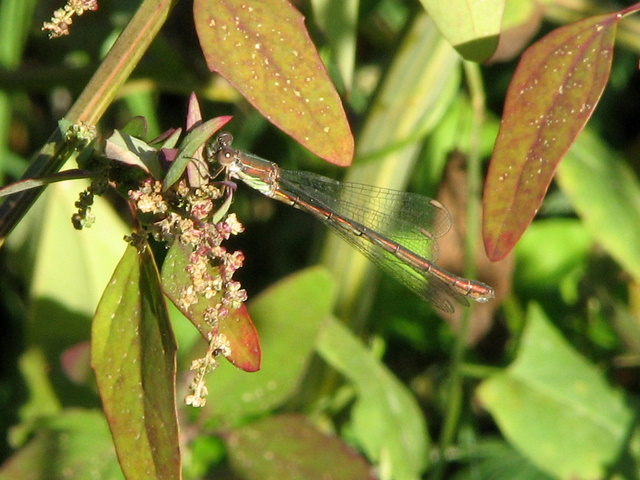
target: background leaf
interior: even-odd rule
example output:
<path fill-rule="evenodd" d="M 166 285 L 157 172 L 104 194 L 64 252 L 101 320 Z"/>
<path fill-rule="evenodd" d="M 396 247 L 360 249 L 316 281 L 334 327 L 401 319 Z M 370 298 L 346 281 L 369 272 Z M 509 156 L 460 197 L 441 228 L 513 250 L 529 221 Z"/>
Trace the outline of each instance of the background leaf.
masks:
<path fill-rule="evenodd" d="M 344 86 L 347 92 L 351 91 L 354 74 L 356 56 L 357 38 L 358 12 L 360 4 L 360 0 L 311 0 L 314 10 L 315 20 L 323 31 L 335 56 L 335 61 L 340 72 Z"/>
<path fill-rule="evenodd" d="M 59 355 L 66 349 L 79 342 L 87 341 L 90 330 L 90 321 L 104 289 L 121 254 L 122 244 L 121 240 L 127 231 L 124 223 L 103 198 L 96 198 L 92 210 L 99 220 L 89 229 L 79 231 L 72 229 L 70 219 L 75 210 L 73 204 L 78 198 L 78 193 L 88 186 L 87 181 L 73 181 L 51 185 L 15 232 L 8 240 L 7 247 L 11 253 L 12 263 L 21 267 L 31 283 L 29 313 L 26 329 L 29 344 L 41 348 L 47 355 L 51 368 L 57 369 L 59 365 Z"/>
<path fill-rule="evenodd" d="M 353 138 L 341 102 L 311 41 L 305 28 L 303 16 L 286 0 L 266 0 L 250 3 L 240 0 L 195 0 L 194 5 L 194 20 L 204 54 L 210 69 L 218 72 L 224 77 L 268 119 L 318 156 L 338 165 L 349 165 L 352 159 L 354 149 Z"/>
<path fill-rule="evenodd" d="M 640 183 L 635 172 L 588 132 L 584 132 L 569 152 L 558 170 L 558 182 L 573 204 L 583 220 L 586 227 L 593 236 L 608 252 L 615 259 L 640 282 L 640 212 Z"/>
<path fill-rule="evenodd" d="M 292 479 L 323 480 L 329 478 L 333 480 L 371 480 L 375 479 L 370 465 L 360 456 L 353 451 L 337 437 L 323 434 L 301 415 L 276 415 L 258 421 L 226 433 L 224 437 L 228 447 L 233 468 L 242 478 L 267 480 Z"/>
<path fill-rule="evenodd" d="M 19 479 L 44 480 L 62 478 L 91 478 L 101 480 L 114 480 L 125 479 L 117 463 L 112 440 L 107 424 L 101 412 L 76 409 L 65 411 L 43 423 L 39 432 L 25 447 L 9 459 L 0 470 L 0 479 L 5 480 Z"/>
<path fill-rule="evenodd" d="M 420 0 L 443 35 L 463 57 L 469 60 L 480 62 L 487 60 L 497 48 L 505 5 L 505 0 L 451 0 L 444 2 L 437 0 Z"/>
<path fill-rule="evenodd" d="M 605 478 L 608 474 L 608 470 L 622 454 L 634 423 L 633 415 L 620 391 L 608 385 L 603 375 L 574 351 L 551 325 L 539 307 L 533 305 L 528 312 L 528 322 L 516 361 L 504 372 L 493 376 L 480 385 L 478 393 L 484 405 L 490 412 L 509 441 L 542 470 L 560 478 Z"/>
<path fill-rule="evenodd" d="M 619 17 L 616 13 L 588 18 L 555 30 L 529 48 L 522 56 L 508 90 L 501 124 L 485 185 L 483 203 L 484 210 L 483 231 L 485 246 L 489 258 L 495 261 L 504 257 L 520 238 L 538 210 L 558 164 L 590 117 L 609 78 L 615 35 Z"/>
<path fill-rule="evenodd" d="M 329 364 L 351 381 L 357 392 L 357 399 L 352 411 L 354 436 L 370 458 L 383 464 L 383 468 L 393 472 L 393 478 L 400 480 L 417 478 L 426 467 L 428 462 L 429 439 L 427 429 L 415 400 L 402 384 L 378 361 L 372 355 L 349 331 L 336 320 L 331 320 L 323 330 L 318 341 L 318 352 Z"/>
<path fill-rule="evenodd" d="M 204 408 L 205 417 L 235 419 L 245 415 L 261 414 L 280 405 L 292 396 L 301 381 L 311 357 L 319 330 L 330 313 L 333 297 L 333 285 L 326 271 L 320 268 L 311 268 L 288 277 L 275 284 L 249 303 L 249 311 L 258 329 L 263 353 L 263 360 L 260 371 L 247 375 L 223 363 L 210 375 L 213 386 L 209 387 L 211 399 Z"/>

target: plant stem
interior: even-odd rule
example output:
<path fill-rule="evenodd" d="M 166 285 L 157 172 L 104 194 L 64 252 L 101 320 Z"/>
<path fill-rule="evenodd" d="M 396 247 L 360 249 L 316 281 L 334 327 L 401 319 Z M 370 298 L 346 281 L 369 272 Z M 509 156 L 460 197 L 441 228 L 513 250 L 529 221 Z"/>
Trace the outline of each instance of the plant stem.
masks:
<path fill-rule="evenodd" d="M 177 0 L 145 0 L 117 40 L 79 97 L 64 118 L 72 124 L 85 122 L 94 126 L 104 113 L 119 89 L 127 79 L 164 23 Z M 68 157 L 62 153 L 66 151 L 64 147 L 64 133 L 58 128 L 51 136 L 46 144 L 34 156 L 30 165 L 22 178 L 45 177 L 57 172 L 66 161 Z M 0 205 L 0 246 L 6 237 L 31 207 L 44 188 L 38 188 L 16 194 Z"/>

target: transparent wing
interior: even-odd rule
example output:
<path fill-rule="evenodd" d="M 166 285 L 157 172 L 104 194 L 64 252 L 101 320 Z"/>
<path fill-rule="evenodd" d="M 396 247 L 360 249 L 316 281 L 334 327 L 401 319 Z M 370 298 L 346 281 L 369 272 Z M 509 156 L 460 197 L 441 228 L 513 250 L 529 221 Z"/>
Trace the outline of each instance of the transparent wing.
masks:
<path fill-rule="evenodd" d="M 355 183 L 344 183 L 308 172 L 280 170 L 279 182 L 281 186 L 291 190 L 295 189 L 295 193 L 316 200 L 329 209 L 370 228 L 431 261 L 435 261 L 438 256 L 437 238 L 448 232 L 451 226 L 451 220 L 448 212 L 442 204 L 426 196 Z"/>
<path fill-rule="evenodd" d="M 388 238 L 429 260 L 433 260 L 437 254 L 437 237 L 443 235 L 450 227 L 450 216 L 442 205 L 424 196 L 353 183 L 344 183 L 306 172 L 280 171 L 279 187 L 293 198 L 298 198 L 325 211 L 332 211 Z M 448 284 L 425 270 L 417 270 L 405 265 L 392 253 L 371 242 L 365 235 L 357 235 L 341 226 L 340 222 L 324 221 L 329 227 L 373 262 L 406 286 L 420 297 L 446 312 L 454 312 L 451 299 L 465 306 L 469 305 L 467 299 Z"/>

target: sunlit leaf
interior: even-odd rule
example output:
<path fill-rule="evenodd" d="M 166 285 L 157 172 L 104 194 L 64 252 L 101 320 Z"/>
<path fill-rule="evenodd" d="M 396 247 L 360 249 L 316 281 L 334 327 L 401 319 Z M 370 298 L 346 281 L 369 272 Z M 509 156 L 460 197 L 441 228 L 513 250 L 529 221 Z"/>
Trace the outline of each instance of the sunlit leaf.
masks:
<path fill-rule="evenodd" d="M 58 183 L 49 187 L 7 241 L 7 246 L 11 249 L 13 261 L 20 263 L 23 268 L 32 268 L 26 273 L 31 280 L 28 322 L 25 329 L 29 345 L 38 345 L 46 351 L 49 360 L 56 362 L 63 350 L 75 344 L 89 339 L 91 320 L 103 292 L 122 253 L 122 238 L 127 232 L 127 227 L 104 198 L 96 197 L 92 209 L 97 219 L 92 228 L 77 231 L 72 227 L 70 219 L 73 212 L 73 203 L 78 200 L 78 193 L 88 186 L 88 182 L 79 180 Z M 29 253 L 27 247 L 38 253 L 31 260 L 23 255 Z"/>
<path fill-rule="evenodd" d="M 480 386 L 479 395 L 484 405 L 491 413 L 508 440 L 542 470 L 559 478 L 607 478 L 607 469 L 620 457 L 634 423 L 634 418 L 621 392 L 608 385 L 605 376 L 578 354 L 551 325 L 539 307 L 531 307 L 518 358 L 505 372 L 493 376 Z"/>
<path fill-rule="evenodd" d="M 177 241 L 171 247 L 165 259 L 162 270 L 162 278 L 163 288 L 167 296 L 198 329 L 204 338 L 208 340 L 213 328 L 204 319 L 205 309 L 214 307 L 220 301 L 220 294 L 210 298 L 199 295 L 197 303 L 186 309 L 180 299 L 183 294 L 183 289 L 188 287 L 192 282 L 189 274 L 186 269 L 189 264 L 190 248 Z M 229 343 L 230 352 L 226 357 L 231 363 L 245 371 L 254 372 L 260 368 L 261 354 L 258 334 L 244 306 L 239 309 L 230 313 L 228 317 L 219 320 L 215 333 L 225 335 Z M 214 278 L 219 275 L 218 269 L 214 267 L 209 267 L 209 274 Z"/>
<path fill-rule="evenodd" d="M 125 133 L 115 130 L 111 136 L 105 141 L 105 154 L 108 158 L 141 168 L 144 171 L 151 174 L 155 179 L 161 179 L 161 169 L 157 155 L 157 150 L 149 145 L 142 139 L 133 137 Z"/>
<path fill-rule="evenodd" d="M 136 116 L 128 120 L 126 124 L 119 130 L 124 133 L 130 136 L 138 138 L 146 138 L 148 130 L 148 122 L 144 117 L 140 116 Z"/>
<path fill-rule="evenodd" d="M 227 445 L 232 469 L 243 478 L 258 478 L 266 480 L 293 479 L 372 480 L 376 478 L 369 464 L 338 437 L 323 434 L 301 415 L 282 415 L 269 417 L 228 432 L 224 436 Z"/>
<path fill-rule="evenodd" d="M 443 35 L 463 57 L 472 61 L 481 62 L 491 57 L 497 47 L 505 4 L 505 0 L 449 0 L 445 2 L 438 0 L 420 0 L 424 7 L 429 13 Z"/>
<path fill-rule="evenodd" d="M 338 165 L 349 165 L 352 159 L 354 148 L 353 138 L 339 97 L 305 28 L 303 16 L 287 0 L 263 0 L 259 2 L 247 2 L 243 0 L 195 0 L 194 5 L 194 16 L 197 32 L 209 68 L 220 73 L 268 119 L 318 156 Z"/>
<path fill-rule="evenodd" d="M 318 340 L 318 351 L 322 358 L 352 382 L 357 392 L 357 399 L 353 409 L 353 428 L 355 437 L 369 457 L 378 462 L 385 462 L 394 473 L 393 478 L 400 480 L 418 478 L 428 463 L 428 448 L 429 438 L 423 415 L 415 400 L 404 386 L 378 361 L 371 354 L 352 333 L 337 321 L 333 320 L 327 323 Z"/>
<path fill-rule="evenodd" d="M 520 289 L 530 295 L 535 295 L 541 292 L 558 292 L 559 287 L 568 282 L 574 284 L 573 288 L 577 289 L 579 283 L 583 280 L 583 276 L 576 273 L 584 271 L 593 247 L 593 236 L 589 234 L 581 220 L 574 218 L 555 218 L 534 222 L 526 232 L 516 248 L 517 262 L 516 290 Z"/>
<path fill-rule="evenodd" d="M 500 260 L 512 249 L 536 214 L 558 164 L 584 126 L 594 109 L 608 80 L 612 57 L 613 43 L 619 17 L 616 13 L 586 19 L 553 31 L 526 51 L 523 55 L 509 87 L 499 134 L 495 146 L 484 191 L 483 235 L 488 256 L 493 260 Z"/>
<path fill-rule="evenodd" d="M 92 362 L 104 410 L 107 417 L 123 472 L 129 478 L 143 478 L 153 472 L 154 478 L 180 478 L 180 457 L 175 398 L 175 357 L 176 347 L 159 281 L 159 275 L 149 248 L 145 245 L 140 253 L 134 247 L 128 246 L 122 259 L 118 265 L 97 309 L 92 330 Z"/>

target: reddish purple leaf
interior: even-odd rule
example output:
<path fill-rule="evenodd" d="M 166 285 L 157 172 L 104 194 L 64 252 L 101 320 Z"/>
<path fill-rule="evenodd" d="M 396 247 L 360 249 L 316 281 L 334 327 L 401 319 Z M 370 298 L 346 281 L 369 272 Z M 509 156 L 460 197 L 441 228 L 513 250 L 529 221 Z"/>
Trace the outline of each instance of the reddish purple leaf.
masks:
<path fill-rule="evenodd" d="M 262 0 L 258 2 L 247 2 L 243 0 L 195 0 L 194 5 L 194 18 L 201 45 L 209 68 L 220 73 L 269 120 L 317 155 L 335 164 L 345 166 L 350 164 L 353 156 L 354 142 L 340 99 L 304 26 L 304 18 L 287 0 Z"/>
<path fill-rule="evenodd" d="M 496 261 L 505 257 L 522 235 L 535 216 L 551 181 L 558 164 L 586 123 L 593 111 L 608 80 L 611 64 L 614 38 L 620 14 L 614 13 L 585 19 L 555 30 L 529 48 L 523 55 L 509 87 L 500 128 L 486 182 L 483 202 L 484 208 L 483 231 L 485 247 L 489 258 Z"/>
<path fill-rule="evenodd" d="M 354 451 L 338 437 L 326 435 L 317 430 L 310 422 L 301 415 L 278 415 L 265 418 L 225 433 L 223 437 L 227 445 L 230 462 L 235 473 L 244 478 L 279 479 L 285 478 L 351 480 L 370 480 L 375 478 L 372 468 L 363 457 Z"/>

